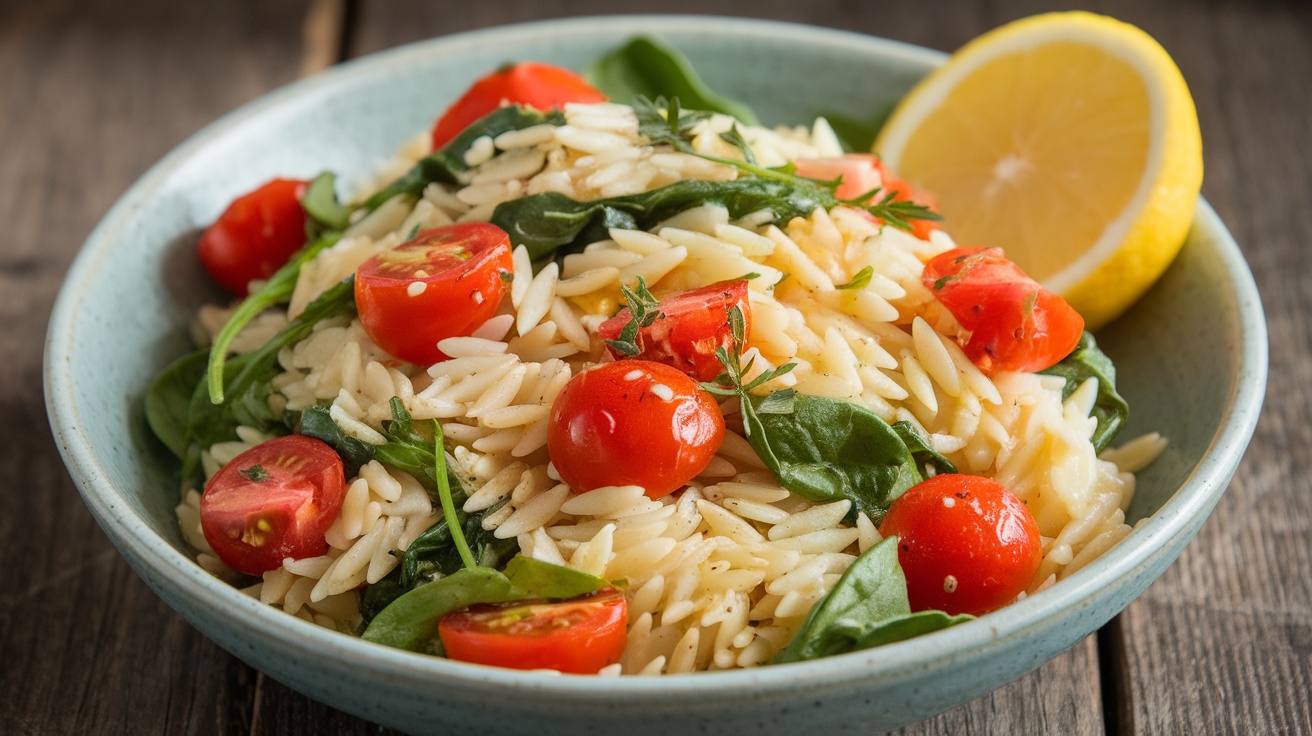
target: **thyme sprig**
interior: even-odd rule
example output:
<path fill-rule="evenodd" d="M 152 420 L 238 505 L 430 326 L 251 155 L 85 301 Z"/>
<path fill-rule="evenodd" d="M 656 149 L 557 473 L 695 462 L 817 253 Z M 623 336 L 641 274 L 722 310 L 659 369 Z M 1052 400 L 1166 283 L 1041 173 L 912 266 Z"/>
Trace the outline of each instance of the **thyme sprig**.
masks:
<path fill-rule="evenodd" d="M 786 182 L 799 188 L 815 190 L 827 211 L 841 204 L 861 209 L 898 229 L 911 230 L 910 220 L 942 220 L 941 215 L 920 204 L 909 201 L 895 201 L 895 193 L 876 188 L 850 199 L 839 199 L 835 193 L 842 178 L 827 181 L 800 176 L 792 164 L 775 168 L 760 166 L 750 145 L 743 136 L 735 122 L 728 131 L 720 133 L 720 139 L 737 148 L 742 159 L 717 156 L 697 150 L 692 143 L 697 126 L 711 117 L 711 112 L 682 109 L 677 98 L 658 97 L 654 100 L 639 96 L 632 102 L 639 122 L 639 133 L 655 145 L 669 145 L 678 151 L 717 163 L 734 167 L 744 174 L 760 178 Z M 883 196 L 877 201 L 871 201 L 882 192 Z"/>
<path fill-rule="evenodd" d="M 664 315 L 659 310 L 659 301 L 649 289 L 643 276 L 639 275 L 636 290 L 625 284 L 621 284 L 621 290 L 628 306 L 631 318 L 621 331 L 617 338 L 605 341 L 608 346 L 626 357 L 635 357 L 641 354 L 642 348 L 638 343 L 640 330 L 650 326 Z"/>
<path fill-rule="evenodd" d="M 730 347 L 721 346 L 716 349 L 716 356 L 725 370 L 713 381 L 700 383 L 702 389 L 719 396 L 740 396 L 744 417 L 753 412 L 762 413 L 791 413 L 795 390 L 791 388 L 774 391 L 754 406 L 748 396 L 751 391 L 792 371 L 798 364 L 791 362 L 762 372 L 750 380 L 745 380 L 751 373 L 756 358 L 751 356 L 744 365 L 742 359 L 745 345 L 746 321 L 741 306 L 735 305 L 728 310 L 731 339 Z"/>

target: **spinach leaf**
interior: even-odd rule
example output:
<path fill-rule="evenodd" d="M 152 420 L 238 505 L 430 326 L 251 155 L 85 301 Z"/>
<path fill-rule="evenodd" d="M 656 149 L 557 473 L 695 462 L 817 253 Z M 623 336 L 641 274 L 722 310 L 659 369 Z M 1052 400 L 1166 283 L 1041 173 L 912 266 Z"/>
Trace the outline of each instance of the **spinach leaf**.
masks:
<path fill-rule="evenodd" d="M 587 201 L 578 201 L 558 192 L 546 192 L 503 202 L 493 212 L 491 222 L 506 231 L 515 245 L 525 245 L 534 260 L 553 254 L 557 249 L 574 250 L 607 237 L 609 228 L 648 229 L 682 211 L 707 203 L 722 205 L 735 218 L 763 210 L 771 210 L 774 222 L 783 223 L 795 217 L 808 215 L 818 207 L 830 207 L 836 204 L 832 193 L 815 184 L 746 177 L 730 181 L 684 180 L 644 193 Z"/>
<path fill-rule="evenodd" d="M 514 104 L 499 108 L 473 123 L 444 147 L 420 160 L 403 176 L 364 201 L 358 208 L 370 212 L 397 195 L 419 196 L 430 183 L 457 184 L 459 174 L 472 168 L 465 162 L 465 156 L 480 137 L 494 138 L 503 133 L 543 124 L 564 125 L 565 119 L 563 113 L 556 111 L 542 112 Z"/>
<path fill-rule="evenodd" d="M 1062 396 L 1064 401 L 1089 378 L 1096 378 L 1098 382 L 1098 395 L 1091 414 L 1098 421 L 1091 440 L 1097 452 L 1104 450 L 1122 430 L 1128 418 L 1129 409 L 1126 401 L 1120 396 L 1115 387 L 1116 371 L 1111 359 L 1099 349 L 1092 334 L 1085 330 L 1075 349 L 1062 361 L 1040 373 L 1062 377 L 1066 380 Z"/>
<path fill-rule="evenodd" d="M 973 619 L 970 615 L 951 616 L 941 611 L 911 612 L 907 597 L 905 576 L 898 562 L 897 537 L 888 537 L 862 555 L 852 564 L 826 596 L 813 607 L 794 638 L 775 658 L 776 663 L 809 660 L 856 651 L 917 636 Z"/>
<path fill-rule="evenodd" d="M 654 98 L 661 96 L 680 98 L 685 105 L 696 109 L 725 113 L 748 125 L 758 125 L 758 118 L 749 106 L 722 96 L 710 89 L 702 80 L 686 57 L 677 49 L 653 37 L 643 35 L 632 38 L 623 46 L 597 59 L 584 71 L 587 78 L 613 101 L 628 104 L 638 97 Z"/>
<path fill-rule="evenodd" d="M 187 428 L 191 399 L 204 377 L 209 350 L 202 348 L 178 359 L 163 370 L 152 383 L 144 398 L 145 415 L 149 426 L 157 438 L 179 459 L 185 459 L 187 452 Z"/>
<path fill-rule="evenodd" d="M 785 488 L 811 501 L 826 502 L 847 499 L 852 501 L 852 514 L 867 512 L 877 524 L 893 500 L 922 479 L 914 456 L 897 432 L 872 412 L 853 403 L 805 394 L 795 394 L 791 413 L 765 412 L 759 410 L 768 398 L 749 397 L 754 410 L 743 412 L 747 439 L 758 455 Z"/>
<path fill-rule="evenodd" d="M 325 172 L 318 175 L 310 184 L 301 200 L 302 207 L 313 222 L 326 231 L 342 231 L 348 226 L 352 208 L 342 204 L 337 197 L 335 188 L 336 174 Z"/>
<path fill-rule="evenodd" d="M 438 623 L 447 613 L 480 603 L 506 603 L 547 599 L 568 599 L 594 592 L 608 586 L 607 581 L 578 571 L 517 555 L 501 573 L 488 567 L 463 568 L 442 579 L 424 584 L 398 597 L 375 615 L 362 634 L 365 640 L 411 651 L 439 653 L 440 643 L 437 637 Z"/>
<path fill-rule="evenodd" d="M 954 464 L 930 445 L 929 440 L 921 431 L 909 422 L 905 421 L 900 421 L 893 424 L 892 428 L 902 440 L 914 458 L 918 468 L 922 470 L 927 466 L 934 467 L 936 474 L 959 472 Z"/>

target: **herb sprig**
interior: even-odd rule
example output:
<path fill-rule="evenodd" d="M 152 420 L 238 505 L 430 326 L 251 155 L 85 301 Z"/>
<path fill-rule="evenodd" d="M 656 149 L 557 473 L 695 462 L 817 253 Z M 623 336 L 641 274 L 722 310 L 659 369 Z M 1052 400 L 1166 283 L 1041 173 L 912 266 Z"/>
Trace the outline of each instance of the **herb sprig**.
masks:
<path fill-rule="evenodd" d="M 631 318 L 621 331 L 616 339 L 606 340 L 607 346 L 626 357 L 635 357 L 641 354 L 643 348 L 638 342 L 641 329 L 649 327 L 664 315 L 659 310 L 659 301 L 649 289 L 643 276 L 639 275 L 636 290 L 625 284 L 621 284 L 621 291 L 628 305 Z"/>
<path fill-rule="evenodd" d="M 797 175 L 793 164 L 777 168 L 770 168 L 759 165 L 752 149 L 735 123 L 719 137 L 740 152 L 742 159 L 717 156 L 699 151 L 692 143 L 697 126 L 711 117 L 712 113 L 698 110 L 683 110 L 677 98 L 658 97 L 654 100 L 639 96 L 632 102 L 639 122 L 639 133 L 656 145 L 669 145 L 680 152 L 732 167 L 749 176 L 782 182 L 799 187 L 813 187 L 822 193 L 821 200 L 827 210 L 840 204 L 862 209 L 886 223 L 903 230 L 911 230 L 910 220 L 942 220 L 941 215 L 920 204 L 909 201 L 895 201 L 895 193 L 876 188 L 850 199 L 839 199 L 835 193 L 842 179 L 827 181 Z M 882 192 L 883 196 L 878 201 L 870 202 Z"/>

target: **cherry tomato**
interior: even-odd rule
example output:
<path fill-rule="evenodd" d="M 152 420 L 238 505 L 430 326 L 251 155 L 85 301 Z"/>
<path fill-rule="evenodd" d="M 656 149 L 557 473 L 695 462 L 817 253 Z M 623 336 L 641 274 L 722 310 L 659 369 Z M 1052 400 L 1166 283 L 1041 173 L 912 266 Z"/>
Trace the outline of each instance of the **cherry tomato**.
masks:
<path fill-rule="evenodd" d="M 592 594 L 565 601 L 529 601 L 504 604 L 481 604 L 447 614 L 439 623 L 439 636 L 447 656 L 455 660 L 516 669 L 550 669 L 572 674 L 596 674 L 601 668 L 618 661 L 626 643 L 627 603 L 623 593 L 611 586 Z"/>
<path fill-rule="evenodd" d="M 264 442 L 238 455 L 210 479 L 201 498 L 200 517 L 203 534 L 218 557 L 231 568 L 253 576 L 279 567 L 285 558 L 301 559 L 321 555 L 328 551 L 324 535 L 340 513 L 345 492 L 344 465 L 335 451 L 324 442 L 299 435 L 289 435 Z"/>
<path fill-rule="evenodd" d="M 899 561 L 906 577 L 911 611 L 942 610 L 952 614 L 966 613 L 977 615 L 1002 607 L 1026 590 L 1037 572 L 1042 558 L 1039 529 L 1027 507 L 1003 486 L 988 478 L 958 474 L 941 474 L 914 486 L 894 501 L 880 526 L 881 535 L 898 537 Z"/>
<path fill-rule="evenodd" d="M 661 315 L 650 326 L 641 329 L 635 342 L 641 352 L 637 357 L 670 365 L 701 381 L 712 381 L 724 370 L 715 353 L 718 347 L 732 348 L 732 337 L 728 315 L 733 306 L 739 307 L 744 317 L 745 334 L 750 334 L 751 310 L 748 300 L 748 281 L 740 279 L 720 282 L 701 288 L 664 296 L 657 308 Z M 632 318 L 626 307 L 598 328 L 603 340 L 615 340 Z M 608 351 L 617 359 L 627 357 L 608 344 Z"/>
<path fill-rule="evenodd" d="M 544 111 L 573 102 L 589 103 L 606 101 L 605 95 L 590 84 L 581 76 L 569 70 L 538 62 L 524 62 L 506 66 L 478 80 L 436 121 L 431 134 L 433 150 L 441 149 L 471 124 L 506 103 L 520 104 Z"/>
<path fill-rule="evenodd" d="M 234 200 L 213 224 L 202 235 L 199 242 L 199 257 L 208 274 L 222 286 L 240 296 L 246 296 L 250 280 L 269 278 L 306 243 L 306 214 L 300 202 L 310 182 L 301 180 L 275 179 Z"/>
<path fill-rule="evenodd" d="M 642 360 L 622 360 L 589 368 L 570 380 L 554 402 L 549 420 L 548 451 L 560 478 L 578 492 L 587 491 L 606 486 L 639 485 L 650 498 L 660 498 L 679 489 L 703 470 L 719 449 L 726 425 L 715 399 L 684 373 L 666 365 Z"/>
<path fill-rule="evenodd" d="M 878 187 L 883 188 L 871 201 L 877 201 L 892 192 L 895 201 L 906 201 L 915 202 L 937 211 L 939 206 L 932 196 L 913 187 L 890 172 L 879 157 L 873 154 L 846 154 L 841 157 L 817 159 L 801 159 L 796 162 L 797 172 L 801 176 L 830 181 L 841 177 L 841 181 L 834 194 L 840 199 L 853 199 Z M 939 229 L 936 220 L 909 220 L 912 235 L 920 239 L 927 239 L 932 231 Z"/>
<path fill-rule="evenodd" d="M 1063 298 L 1045 289 L 1004 256 L 1002 249 L 970 247 L 953 249 L 935 257 L 926 264 L 922 280 L 969 334 L 962 346 L 965 353 L 984 373 L 991 374 L 1001 371 L 1041 371 L 1064 359 L 1076 347 L 1083 332 L 1084 320 Z"/>
<path fill-rule="evenodd" d="M 392 356 L 425 366 L 447 358 L 437 348 L 438 341 L 451 337 L 467 335 L 496 313 L 513 270 L 511 245 L 507 233 L 488 223 L 464 223 L 423 231 L 407 242 L 371 257 L 356 270 L 355 297 L 362 327 L 373 341 Z"/>

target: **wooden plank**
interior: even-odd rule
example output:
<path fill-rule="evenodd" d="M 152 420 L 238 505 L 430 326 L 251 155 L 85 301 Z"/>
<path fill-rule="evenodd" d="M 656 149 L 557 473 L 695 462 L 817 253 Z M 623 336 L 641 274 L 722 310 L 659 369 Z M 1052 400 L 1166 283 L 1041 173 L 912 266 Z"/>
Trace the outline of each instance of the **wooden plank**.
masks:
<path fill-rule="evenodd" d="M 41 358 L 48 315 L 64 271 L 92 226 L 135 178 L 182 139 L 226 111 L 296 77 L 301 69 L 306 3 L 175 3 L 168 0 L 67 2 L 9 1 L 0 2 L 0 217 L 7 231 L 0 244 L 0 349 L 10 358 L 0 363 L 0 476 L 5 478 L 0 526 L 0 564 L 6 583 L 0 591 L 0 722 L 5 733 L 249 733 L 260 689 L 258 675 L 202 637 L 148 590 L 100 533 L 73 488 L 47 429 L 41 389 Z M 335 711 L 318 704 L 306 714 L 306 723 L 334 725 Z"/>

